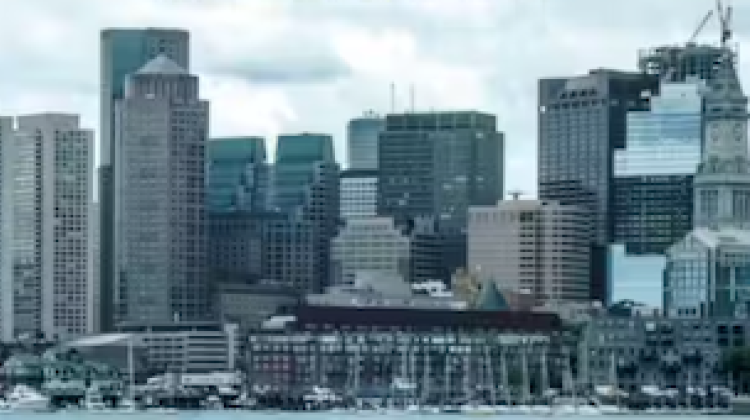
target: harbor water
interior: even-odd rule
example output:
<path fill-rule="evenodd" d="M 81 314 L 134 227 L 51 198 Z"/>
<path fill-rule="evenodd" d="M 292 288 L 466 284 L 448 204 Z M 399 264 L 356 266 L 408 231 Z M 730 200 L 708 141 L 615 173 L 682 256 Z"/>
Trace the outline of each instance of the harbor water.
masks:
<path fill-rule="evenodd" d="M 686 415 L 668 414 L 633 414 L 584 416 L 516 415 L 508 414 L 486 415 L 434 414 L 390 413 L 385 414 L 371 413 L 302 412 L 282 412 L 232 411 L 228 410 L 218 411 L 200 410 L 202 411 L 184 411 L 173 413 L 147 412 L 119 413 L 111 413 L 78 411 L 45 413 L 6 413 L 0 414 L 0 419 L 17 420 L 54 418 L 55 420 L 102 419 L 123 420 L 127 419 L 138 420 L 176 419 L 185 420 L 302 420 L 306 419 L 315 420 L 343 420 L 387 418 L 427 418 L 436 419 L 448 417 L 454 420 L 465 420 L 481 418 L 486 418 L 514 420 L 535 420 L 548 419 L 552 417 L 594 417 L 604 419 L 618 419 L 651 418 L 655 417 L 662 420 L 675 420 L 687 418 L 707 418 L 705 414 Z M 725 418 L 748 418 L 745 416 L 721 416 Z"/>

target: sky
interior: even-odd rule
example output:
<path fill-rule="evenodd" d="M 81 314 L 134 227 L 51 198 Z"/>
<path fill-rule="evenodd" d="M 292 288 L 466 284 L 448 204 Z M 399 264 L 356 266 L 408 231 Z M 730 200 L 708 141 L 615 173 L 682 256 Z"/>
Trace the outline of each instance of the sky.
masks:
<path fill-rule="evenodd" d="M 415 111 L 473 109 L 498 115 L 498 129 L 506 134 L 506 189 L 536 194 L 537 79 L 582 74 L 593 68 L 636 69 L 638 49 L 687 41 L 704 15 L 716 5 L 712 0 L 190 0 L 4 0 L 0 20 L 0 116 L 47 112 L 81 113 L 84 126 L 98 130 L 99 32 L 108 27 L 177 27 L 191 31 L 191 70 L 201 77 L 201 96 L 211 102 L 210 135 L 265 135 L 272 152 L 276 134 L 309 131 L 333 134 L 339 161 L 345 166 L 345 127 L 348 120 L 370 110 L 383 114 L 391 111 L 391 83 L 395 84 L 395 112 L 410 108 L 409 89 L 413 86 Z M 750 37 L 750 1 L 734 1 L 734 39 L 742 47 Z M 718 22 L 711 20 L 696 41 L 714 43 L 719 39 Z M 750 59 L 740 54 L 740 68 L 750 70 Z"/>

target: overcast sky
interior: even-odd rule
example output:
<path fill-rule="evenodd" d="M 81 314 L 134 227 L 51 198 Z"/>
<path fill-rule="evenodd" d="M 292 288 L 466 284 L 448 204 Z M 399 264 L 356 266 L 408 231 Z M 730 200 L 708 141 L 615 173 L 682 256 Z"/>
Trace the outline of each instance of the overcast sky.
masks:
<path fill-rule="evenodd" d="M 191 31 L 192 70 L 201 77 L 202 97 L 211 101 L 211 135 L 263 135 L 271 140 L 279 132 L 319 131 L 334 134 L 338 156 L 342 164 L 345 154 L 344 128 L 347 120 L 369 109 L 382 113 L 390 111 L 390 83 L 396 83 L 396 110 L 404 110 L 409 101 L 409 85 L 415 85 L 416 109 L 474 109 L 498 114 L 499 129 L 507 134 L 506 187 L 536 192 L 536 79 L 584 73 L 595 67 L 635 69 L 638 48 L 686 41 L 705 13 L 715 6 L 712 0 L 197 0 L 4 0 L 0 17 L 0 114 L 13 115 L 46 111 L 79 112 L 86 126 L 98 130 L 99 31 L 103 28 L 161 26 L 186 28 Z M 750 34 L 750 1 L 734 1 L 735 40 L 743 45 Z M 697 40 L 714 43 L 718 38 L 718 24 L 712 20 Z M 750 63 L 741 56 L 744 68 L 750 68 Z"/>

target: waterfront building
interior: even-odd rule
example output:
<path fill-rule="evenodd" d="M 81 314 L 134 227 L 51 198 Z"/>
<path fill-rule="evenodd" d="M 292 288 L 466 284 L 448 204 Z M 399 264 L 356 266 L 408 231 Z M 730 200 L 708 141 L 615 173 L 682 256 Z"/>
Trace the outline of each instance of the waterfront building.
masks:
<path fill-rule="evenodd" d="M 157 373 L 178 372 L 189 374 L 197 373 L 228 372 L 236 370 L 240 344 L 240 337 L 237 324 L 224 324 L 208 321 L 196 321 L 198 322 L 162 323 L 156 323 L 149 325 L 124 323 L 118 324 L 118 332 L 132 334 L 136 340 L 144 346 L 149 364 Z"/>
<path fill-rule="evenodd" d="M 606 303 L 610 301 L 609 280 L 606 246 L 612 241 L 614 205 L 612 192 L 614 173 L 614 150 L 626 148 L 627 111 L 645 108 L 648 98 L 643 95 L 643 91 L 656 91 L 659 77 L 637 73 L 598 69 L 581 76 L 541 79 L 539 83 L 538 138 L 538 165 L 539 199 L 543 201 L 558 201 L 563 205 L 582 205 L 591 213 L 594 229 L 594 245 L 591 257 L 591 298 Z"/>
<path fill-rule="evenodd" d="M 198 78 L 162 54 L 149 62 L 126 80 L 125 97 L 117 102 L 117 140 L 115 146 L 115 211 L 116 267 L 115 288 L 116 320 L 150 324 L 175 320 L 188 321 L 203 320 L 210 316 L 207 263 L 208 245 L 206 206 L 206 146 L 208 126 L 208 103 L 200 99 Z"/>
<path fill-rule="evenodd" d="M 265 142 L 263 138 L 255 137 L 223 137 L 211 139 L 208 143 L 208 176 L 207 203 L 209 213 L 225 213 L 240 212 L 265 211 L 269 208 L 270 169 L 266 161 Z"/>
<path fill-rule="evenodd" d="M 499 201 L 495 206 L 474 206 L 469 209 L 468 252 L 468 269 L 474 271 L 480 282 L 493 281 L 501 293 L 512 294 L 526 293 L 531 295 L 536 305 L 553 305 L 568 302 L 584 302 L 590 299 L 589 277 L 590 259 L 590 247 L 593 231 L 588 210 L 580 206 L 533 200 L 513 200 Z"/>
<path fill-rule="evenodd" d="M 0 291 L 2 298 L 2 339 L 10 342 L 21 334 L 43 333 L 46 338 L 69 338 L 94 332 L 95 322 L 92 243 L 93 225 L 92 219 L 94 147 L 93 130 L 80 128 L 79 115 L 46 113 L 18 117 L 14 128 L 12 118 L 0 118 L 0 134 L 2 153 L 2 261 L 3 279 Z"/>
<path fill-rule="evenodd" d="M 615 376 L 621 388 L 627 391 L 635 391 L 649 385 L 658 385 L 664 388 L 676 388 L 695 387 L 705 389 L 717 386 L 727 386 L 730 382 L 727 372 L 722 369 L 725 356 L 733 350 L 743 348 L 750 339 L 750 325 L 747 321 L 728 318 L 676 319 L 648 316 L 619 317 L 615 316 L 598 316 L 590 319 L 583 330 L 581 341 L 581 379 L 583 383 L 598 386 L 612 385 Z"/>
<path fill-rule="evenodd" d="M 348 169 L 353 170 L 378 170 L 378 150 L 379 136 L 385 127 L 385 119 L 370 110 L 360 117 L 350 120 L 347 126 L 347 155 Z"/>
<path fill-rule="evenodd" d="M 125 97 L 125 78 L 142 68 L 146 63 L 160 55 L 164 55 L 186 70 L 190 70 L 189 49 L 189 33 L 185 30 L 157 28 L 133 29 L 106 29 L 101 32 L 100 75 L 100 144 L 99 171 L 100 235 L 101 292 L 102 297 L 99 316 L 102 329 L 108 331 L 113 329 L 115 292 L 114 285 L 116 270 L 115 262 L 114 213 L 115 182 L 114 178 L 115 148 L 114 144 L 116 136 L 115 121 L 115 103 Z"/>
<path fill-rule="evenodd" d="M 683 237 L 692 227 L 693 198 L 692 180 L 702 154 L 703 96 L 705 81 L 689 79 L 684 82 L 662 83 L 659 94 L 651 96 L 648 109 L 627 112 L 626 149 L 615 151 L 613 219 L 614 229 L 613 243 L 610 247 L 610 259 L 612 263 L 612 301 L 631 300 L 660 304 L 662 297 L 662 276 L 667 248 Z M 619 254 L 615 248 L 619 245 L 624 246 L 624 254 Z"/>
<path fill-rule="evenodd" d="M 341 284 L 352 283 L 359 271 L 370 271 L 379 273 L 384 276 L 395 276 L 408 280 L 410 276 L 410 237 L 395 225 L 392 218 L 384 217 L 371 217 L 373 218 L 350 219 L 333 240 L 331 253 L 332 265 L 335 275 L 336 283 Z"/>
<path fill-rule="evenodd" d="M 300 306 L 293 315 L 271 319 L 259 330 L 249 332 L 246 355 L 250 384 L 288 395 L 316 386 L 323 386 L 355 396 L 378 395 L 391 398 L 396 405 L 422 398 L 435 403 L 489 397 L 488 390 L 501 388 L 504 365 L 510 377 L 520 378 L 522 362 L 526 360 L 530 377 L 541 378 L 543 371 L 549 372 L 549 386 L 559 387 L 561 383 L 559 358 L 560 350 L 559 333 L 561 326 L 559 318 L 551 314 L 406 308 L 313 306 Z"/>

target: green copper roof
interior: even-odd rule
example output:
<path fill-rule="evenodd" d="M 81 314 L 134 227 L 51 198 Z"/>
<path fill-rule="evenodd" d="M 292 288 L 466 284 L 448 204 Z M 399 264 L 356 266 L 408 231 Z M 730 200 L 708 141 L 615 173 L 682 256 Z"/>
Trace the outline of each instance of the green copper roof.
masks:
<path fill-rule="evenodd" d="M 498 290 L 494 280 L 488 278 L 482 285 L 479 297 L 478 296 L 476 309 L 482 310 L 493 311 L 507 310 L 508 306 L 507 302 L 503 296 Z"/>

